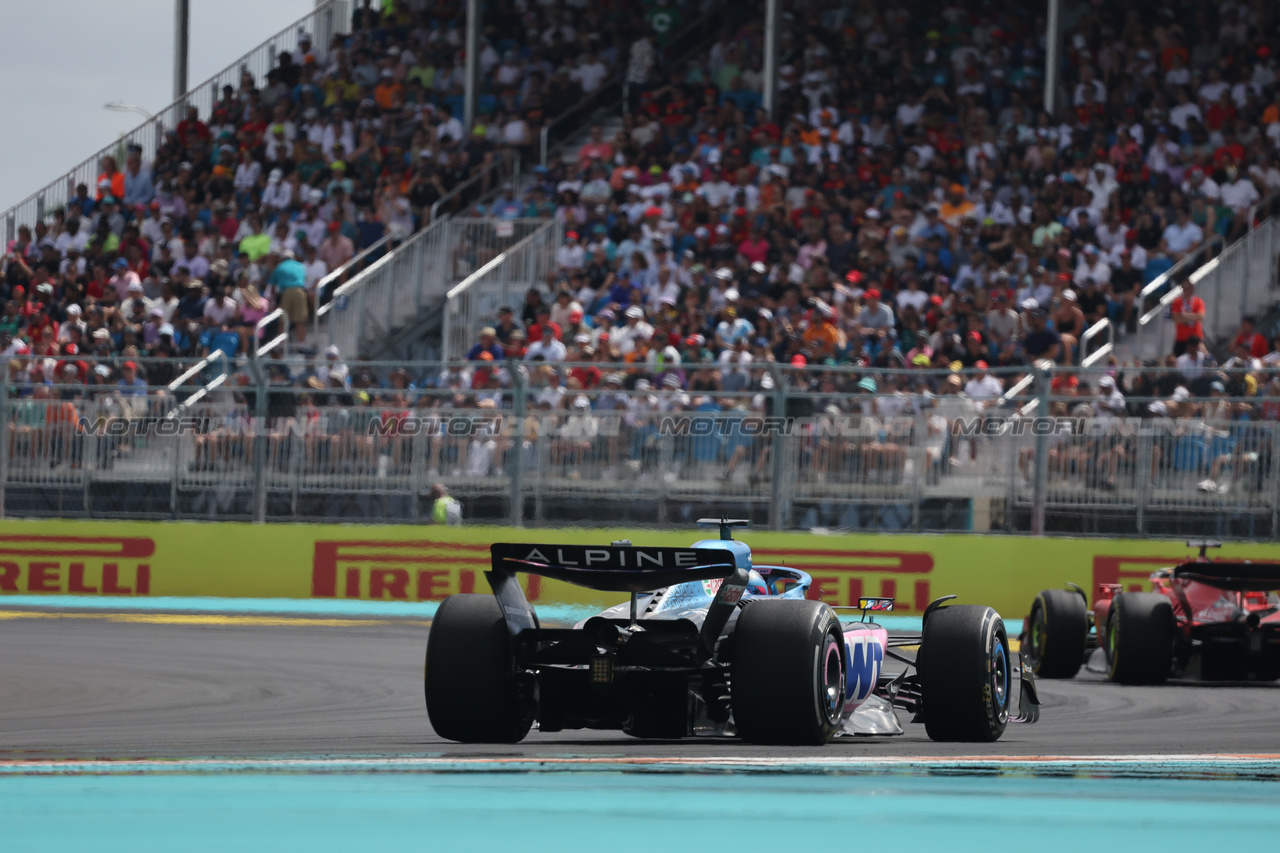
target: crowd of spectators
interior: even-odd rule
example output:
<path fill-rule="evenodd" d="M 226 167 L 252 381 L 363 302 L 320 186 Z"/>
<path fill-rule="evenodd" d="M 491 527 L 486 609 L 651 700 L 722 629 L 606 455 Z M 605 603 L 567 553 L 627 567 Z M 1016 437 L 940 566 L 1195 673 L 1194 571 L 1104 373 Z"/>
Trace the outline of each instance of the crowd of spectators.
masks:
<path fill-rule="evenodd" d="M 381 12 L 366 1 L 354 11 L 350 31 L 320 45 L 302 31 L 296 50 L 279 52 L 276 66 L 260 79 L 244 71 L 238 86 L 224 85 L 208 114 L 191 106 L 177 126 L 165 128 L 157 151 L 129 145 L 121 161 L 104 156 L 98 178 L 40 222 L 21 224 L 0 262 L 1 348 L 6 358 L 27 353 L 79 365 L 79 380 L 90 381 L 83 354 L 128 358 L 246 354 L 257 323 L 276 307 L 284 310 L 301 346 L 318 306 L 317 283 L 385 235 L 394 245 L 428 222 L 433 206 L 477 175 L 476 195 L 492 190 L 494 160 L 534 153 L 541 126 L 620 73 L 623 53 L 635 42 L 659 44 L 684 19 L 677 3 L 660 0 L 646 13 L 622 14 L 595 4 L 489 3 L 479 63 L 483 82 L 476 124 L 462 127 L 464 2 L 398 2 Z"/>
<path fill-rule="evenodd" d="M 1043 111 L 1042 7 L 1013 3 L 815 3 L 782 15 L 780 103 L 772 119 L 762 110 L 762 26 L 758 18 L 726 33 L 709 51 L 667 76 L 632 86 L 625 124 L 611 139 L 599 128 L 575 158 L 554 159 L 537 172 L 522 201 L 529 212 L 554 212 L 568 232 L 546 286 L 496 319 L 468 357 L 627 362 L 647 367 L 646 381 L 666 381 L 672 362 L 682 391 L 707 380 L 728 391 L 754 362 L 930 369 L 1080 364 L 1084 331 L 1106 317 L 1122 340 L 1148 307 L 1139 291 L 1216 233 L 1231 239 L 1246 230 L 1251 206 L 1280 189 L 1280 80 L 1276 78 L 1277 16 L 1272 3 L 1188 2 L 1063 5 L 1062 104 L 1054 116 Z M 1228 342 L 1204 341 L 1205 305 L 1183 274 L 1184 294 L 1170 306 L 1177 339 L 1169 359 L 1212 358 L 1206 350 Z M 1274 342 L 1263 341 L 1249 357 L 1277 362 Z"/>
<path fill-rule="evenodd" d="M 1231 238 L 1245 230 L 1250 206 L 1280 188 L 1276 12 L 1267 2 L 1064 4 L 1063 105 L 1053 117 L 1042 111 L 1043 23 L 1039 7 L 1013 3 L 812 3 L 783 16 L 780 102 L 772 120 L 762 109 L 761 21 L 729 28 L 706 54 L 668 73 L 659 62 L 663 41 L 693 10 L 659 0 L 630 17 L 583 4 L 514 6 L 488 19 L 518 22 L 519 37 L 490 32 L 482 62 L 492 90 L 470 135 L 457 120 L 457 13 L 442 22 L 397 3 L 398 22 L 361 10 L 352 36 L 287 61 L 263 87 L 230 91 L 207 122 L 196 116 L 174 130 L 148 166 L 151 196 L 138 200 L 141 151 L 120 172 L 104 163 L 104 183 L 11 248 L 5 269 L 10 346 L 64 359 L 87 337 L 114 355 L 244 351 L 250 319 L 276 305 L 305 318 L 313 257 L 329 268 L 330 240 L 349 253 L 391 229 L 399 237 L 422 225 L 423 211 L 486 159 L 532 146 L 541 123 L 619 69 L 627 79 L 625 125 L 613 136 L 598 127 L 575 157 L 555 157 L 485 210 L 494 217 L 557 216 L 567 229 L 550 278 L 479 331 L 466 368 L 425 375 L 328 368 L 338 352 L 298 371 L 283 363 L 270 373 L 298 405 L 388 417 L 417 408 L 510 409 L 513 360 L 524 364 L 536 408 L 566 419 L 622 409 L 645 425 L 658 412 L 772 412 L 776 364 L 788 368 L 788 399 L 804 398 L 796 414 L 872 416 L 857 447 L 814 444 L 809 464 L 901 480 L 910 447 L 926 445 L 941 468 L 978 449 L 949 441 L 951 420 L 993 408 L 1028 364 L 1054 366 L 1054 415 L 1116 416 L 1274 420 L 1280 385 L 1261 368 L 1280 365 L 1280 345 L 1245 327 L 1220 366 L 1203 341 L 1205 307 L 1190 285 L 1171 307 L 1178 341 L 1166 360 L 1143 364 L 1103 363 L 1106 375 L 1077 374 L 1084 331 L 1105 316 L 1123 336 L 1144 309 L 1137 292 L 1215 233 Z M 479 476 L 501 470 L 513 444 L 495 435 L 476 458 L 462 441 L 430 465 Z M 645 457 L 643 430 L 637 446 L 611 440 L 556 444 L 553 462 L 601 453 L 603 472 Z M 766 470 L 762 442 L 725 438 L 698 460 L 724 472 Z M 905 412 L 930 417 L 925 433 L 896 434 L 889 421 Z M 360 440 L 352 458 L 374 466 L 381 450 Z"/>

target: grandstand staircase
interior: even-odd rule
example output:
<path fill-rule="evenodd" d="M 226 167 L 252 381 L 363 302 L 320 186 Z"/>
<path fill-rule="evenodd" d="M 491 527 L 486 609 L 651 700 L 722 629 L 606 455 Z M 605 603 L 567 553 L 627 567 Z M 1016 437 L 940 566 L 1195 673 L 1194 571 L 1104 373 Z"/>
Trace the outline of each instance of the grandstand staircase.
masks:
<path fill-rule="evenodd" d="M 393 361 L 438 361 L 441 354 L 441 341 L 445 303 L 443 299 L 438 302 L 421 307 L 412 318 L 391 330 L 370 353 L 371 359 Z"/>
<path fill-rule="evenodd" d="M 407 361 L 439 358 L 444 350 L 442 338 L 447 299 L 437 300 L 429 300 L 412 311 L 404 322 L 361 335 L 360 355 L 375 360 Z M 603 100 L 594 109 L 584 108 L 580 117 L 573 117 L 572 126 L 553 149 L 563 160 L 574 161 L 579 150 L 589 139 L 591 127 L 598 124 L 602 127 L 605 139 L 612 139 L 623 126 L 618 100 Z M 724 19 L 722 4 L 713 3 L 701 20 L 690 25 L 688 31 L 693 36 L 681 45 L 677 54 L 671 58 L 670 67 L 679 67 L 692 55 L 709 47 L 719 36 L 721 29 L 732 16 Z M 517 198 L 523 197 L 525 191 L 535 180 L 531 162 L 518 170 L 513 180 Z M 492 191 L 475 202 L 481 205 L 488 204 L 498 195 L 500 181 Z M 455 275 L 450 288 L 464 279 Z"/>
<path fill-rule="evenodd" d="M 430 361 L 439 359 L 443 351 L 442 340 L 445 299 L 440 299 L 421 306 L 403 322 L 376 335 L 366 337 L 362 345 L 370 348 L 362 354 L 374 360 L 397 361 Z M 589 117 L 569 140 L 557 147 L 556 152 L 562 159 L 571 160 L 576 157 L 579 150 L 590 138 L 590 128 L 597 123 L 603 127 L 606 139 L 611 139 L 623 126 L 622 118 L 608 115 L 602 110 Z M 523 170 L 516 184 L 518 198 L 537 180 L 531 170 Z M 496 189 L 480 199 L 479 204 L 486 205 L 496 197 L 500 190 Z M 460 284 L 461 277 L 449 285 Z"/>

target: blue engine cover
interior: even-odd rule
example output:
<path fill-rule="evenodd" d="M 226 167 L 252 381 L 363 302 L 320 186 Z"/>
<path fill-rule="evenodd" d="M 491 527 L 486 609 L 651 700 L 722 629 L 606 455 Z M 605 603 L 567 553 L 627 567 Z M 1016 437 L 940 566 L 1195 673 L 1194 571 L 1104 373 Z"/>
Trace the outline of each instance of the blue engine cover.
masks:
<path fill-rule="evenodd" d="M 744 542 L 736 540 L 712 539 L 705 539 L 694 543 L 693 547 L 701 549 L 721 549 L 726 550 L 733 554 L 736 568 L 750 570 L 753 566 L 751 548 Z"/>

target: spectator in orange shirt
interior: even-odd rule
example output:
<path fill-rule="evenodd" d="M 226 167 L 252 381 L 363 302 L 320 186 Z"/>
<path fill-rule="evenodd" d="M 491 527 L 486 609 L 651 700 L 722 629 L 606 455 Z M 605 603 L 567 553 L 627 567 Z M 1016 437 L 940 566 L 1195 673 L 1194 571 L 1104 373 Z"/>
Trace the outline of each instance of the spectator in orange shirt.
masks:
<path fill-rule="evenodd" d="M 955 183 L 950 186 L 947 199 L 940 207 L 940 216 L 943 221 L 953 232 L 959 229 L 964 219 L 974 211 L 975 205 L 965 197 L 964 187 L 960 184 Z"/>
<path fill-rule="evenodd" d="M 125 177 L 123 172 L 119 171 L 114 157 L 108 155 L 102 158 L 101 165 L 102 170 L 97 179 L 97 192 L 96 199 L 100 202 L 105 195 L 110 195 L 121 200 L 125 194 Z"/>
<path fill-rule="evenodd" d="M 394 72 L 389 68 L 384 68 L 380 73 L 380 81 L 374 91 L 374 99 L 381 110 L 389 110 L 397 108 L 403 103 L 404 90 L 402 85 L 394 79 Z"/>
<path fill-rule="evenodd" d="M 815 346 L 819 349 L 821 358 L 834 357 L 836 349 L 839 344 L 839 332 L 834 323 L 834 311 L 824 303 L 820 303 L 815 311 L 814 320 L 804 332 L 803 337 L 806 345 Z"/>

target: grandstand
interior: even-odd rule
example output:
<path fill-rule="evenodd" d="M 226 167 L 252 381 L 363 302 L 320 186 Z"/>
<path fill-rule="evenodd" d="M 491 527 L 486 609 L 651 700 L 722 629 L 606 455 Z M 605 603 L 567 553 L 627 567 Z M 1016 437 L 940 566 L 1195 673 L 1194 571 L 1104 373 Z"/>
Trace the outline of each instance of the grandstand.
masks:
<path fill-rule="evenodd" d="M 764 108 L 764 22 L 757 9 L 662 0 L 647 7 L 489 4 L 475 123 L 465 128 L 458 47 L 465 3 L 396 3 L 389 12 L 332 1 L 5 215 L 3 342 L 10 380 L 0 416 L 11 436 L 1 475 L 6 513 L 168 517 L 419 519 L 431 484 L 444 481 L 478 520 L 667 522 L 716 512 L 745 513 L 773 527 L 1277 535 L 1280 312 L 1276 310 L 1280 121 L 1277 16 L 1270 3 L 1137 3 L 1068 8 L 1056 114 L 1044 112 L 1040 8 L 1031 5 L 846 4 L 817 0 L 781 17 L 777 103 Z M 742 425 L 796 418 L 783 432 L 752 433 Z M 160 435 L 152 423 L 196 425 Z"/>

